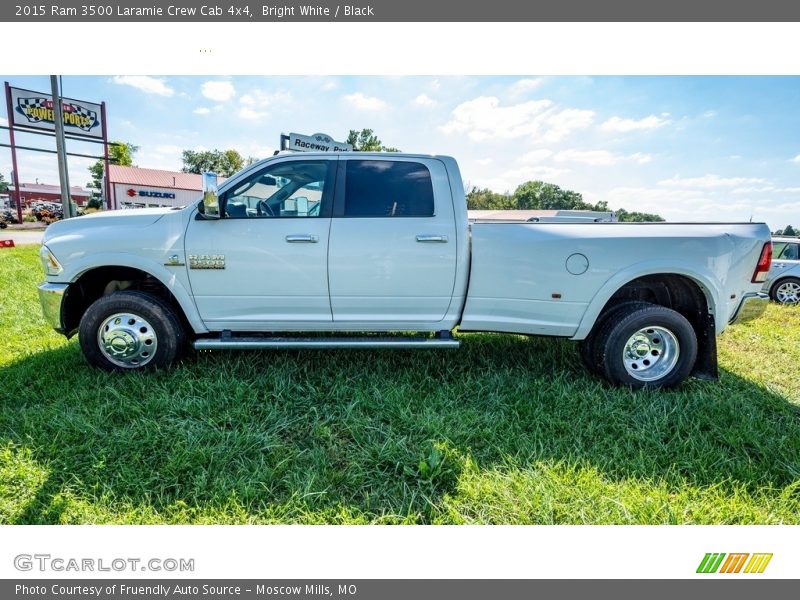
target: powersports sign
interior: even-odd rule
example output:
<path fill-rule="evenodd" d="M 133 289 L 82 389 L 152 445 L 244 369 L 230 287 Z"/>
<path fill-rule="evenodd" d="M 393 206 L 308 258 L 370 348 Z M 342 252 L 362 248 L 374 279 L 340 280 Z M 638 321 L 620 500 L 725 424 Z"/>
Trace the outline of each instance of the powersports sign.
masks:
<path fill-rule="evenodd" d="M 30 128 L 51 131 L 55 131 L 54 110 L 52 95 L 12 87 L 10 88 L 12 112 L 11 119 L 15 127 Z M 101 105 L 84 101 L 66 98 L 62 98 L 63 120 L 66 133 L 92 138 L 103 139 L 102 112 Z"/>

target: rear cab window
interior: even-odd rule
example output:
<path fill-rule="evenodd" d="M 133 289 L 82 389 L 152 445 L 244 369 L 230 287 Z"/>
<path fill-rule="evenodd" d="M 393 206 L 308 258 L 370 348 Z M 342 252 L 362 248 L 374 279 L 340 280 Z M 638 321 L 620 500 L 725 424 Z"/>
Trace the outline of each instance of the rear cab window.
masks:
<path fill-rule="evenodd" d="M 429 169 L 423 164 L 419 162 L 384 160 L 348 160 L 346 163 L 344 217 L 364 217 L 381 218 L 404 217 L 432 217 L 435 213 L 433 185 Z"/>

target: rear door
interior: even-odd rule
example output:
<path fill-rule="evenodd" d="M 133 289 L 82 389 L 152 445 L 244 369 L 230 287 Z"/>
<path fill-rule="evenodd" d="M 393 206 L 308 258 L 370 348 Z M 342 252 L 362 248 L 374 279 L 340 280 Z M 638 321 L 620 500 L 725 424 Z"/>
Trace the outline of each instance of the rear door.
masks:
<path fill-rule="evenodd" d="M 331 306 L 334 322 L 355 328 L 391 328 L 426 329 L 444 318 L 451 301 L 455 281 L 457 252 L 455 220 L 450 188 L 445 167 L 441 161 L 430 158 L 396 157 L 362 158 L 355 154 L 340 157 L 329 249 L 329 279 Z"/>

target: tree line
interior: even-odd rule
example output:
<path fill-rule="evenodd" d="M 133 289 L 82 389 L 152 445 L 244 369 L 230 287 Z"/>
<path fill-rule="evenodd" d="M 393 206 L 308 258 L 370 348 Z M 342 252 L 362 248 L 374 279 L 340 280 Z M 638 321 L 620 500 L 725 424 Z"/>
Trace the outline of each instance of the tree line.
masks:
<path fill-rule="evenodd" d="M 472 187 L 467 194 L 467 205 L 469 210 L 581 210 L 607 212 L 611 210 L 605 200 L 594 204 L 584 201 L 581 193 L 563 189 L 555 184 L 536 180 L 526 182 L 518 186 L 513 193 L 498 193 L 485 188 Z M 661 222 L 666 219 L 657 214 L 617 209 L 615 213 L 619 221 L 632 222 Z"/>

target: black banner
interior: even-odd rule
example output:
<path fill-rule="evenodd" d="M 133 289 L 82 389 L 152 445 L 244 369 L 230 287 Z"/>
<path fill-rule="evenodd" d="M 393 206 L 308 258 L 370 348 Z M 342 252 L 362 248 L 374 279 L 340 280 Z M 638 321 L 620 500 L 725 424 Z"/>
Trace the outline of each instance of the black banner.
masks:
<path fill-rule="evenodd" d="M 50 2 L 32 0 L 0 3 L 0 20 L 14 22 L 317 22 L 333 21 L 354 22 L 780 22 L 800 20 L 800 3 L 783 0 L 762 0 L 758 2 L 743 0 L 673 0 L 669 2 L 647 2 L 640 0 L 551 0 L 547 1 L 489 0 L 366 0 L 348 3 L 326 0 L 312 0 L 305 2 L 294 0 L 226 0 L 218 2 L 197 0 L 129 0 L 125 2 L 93 3 L 82 0 L 58 0 Z"/>

